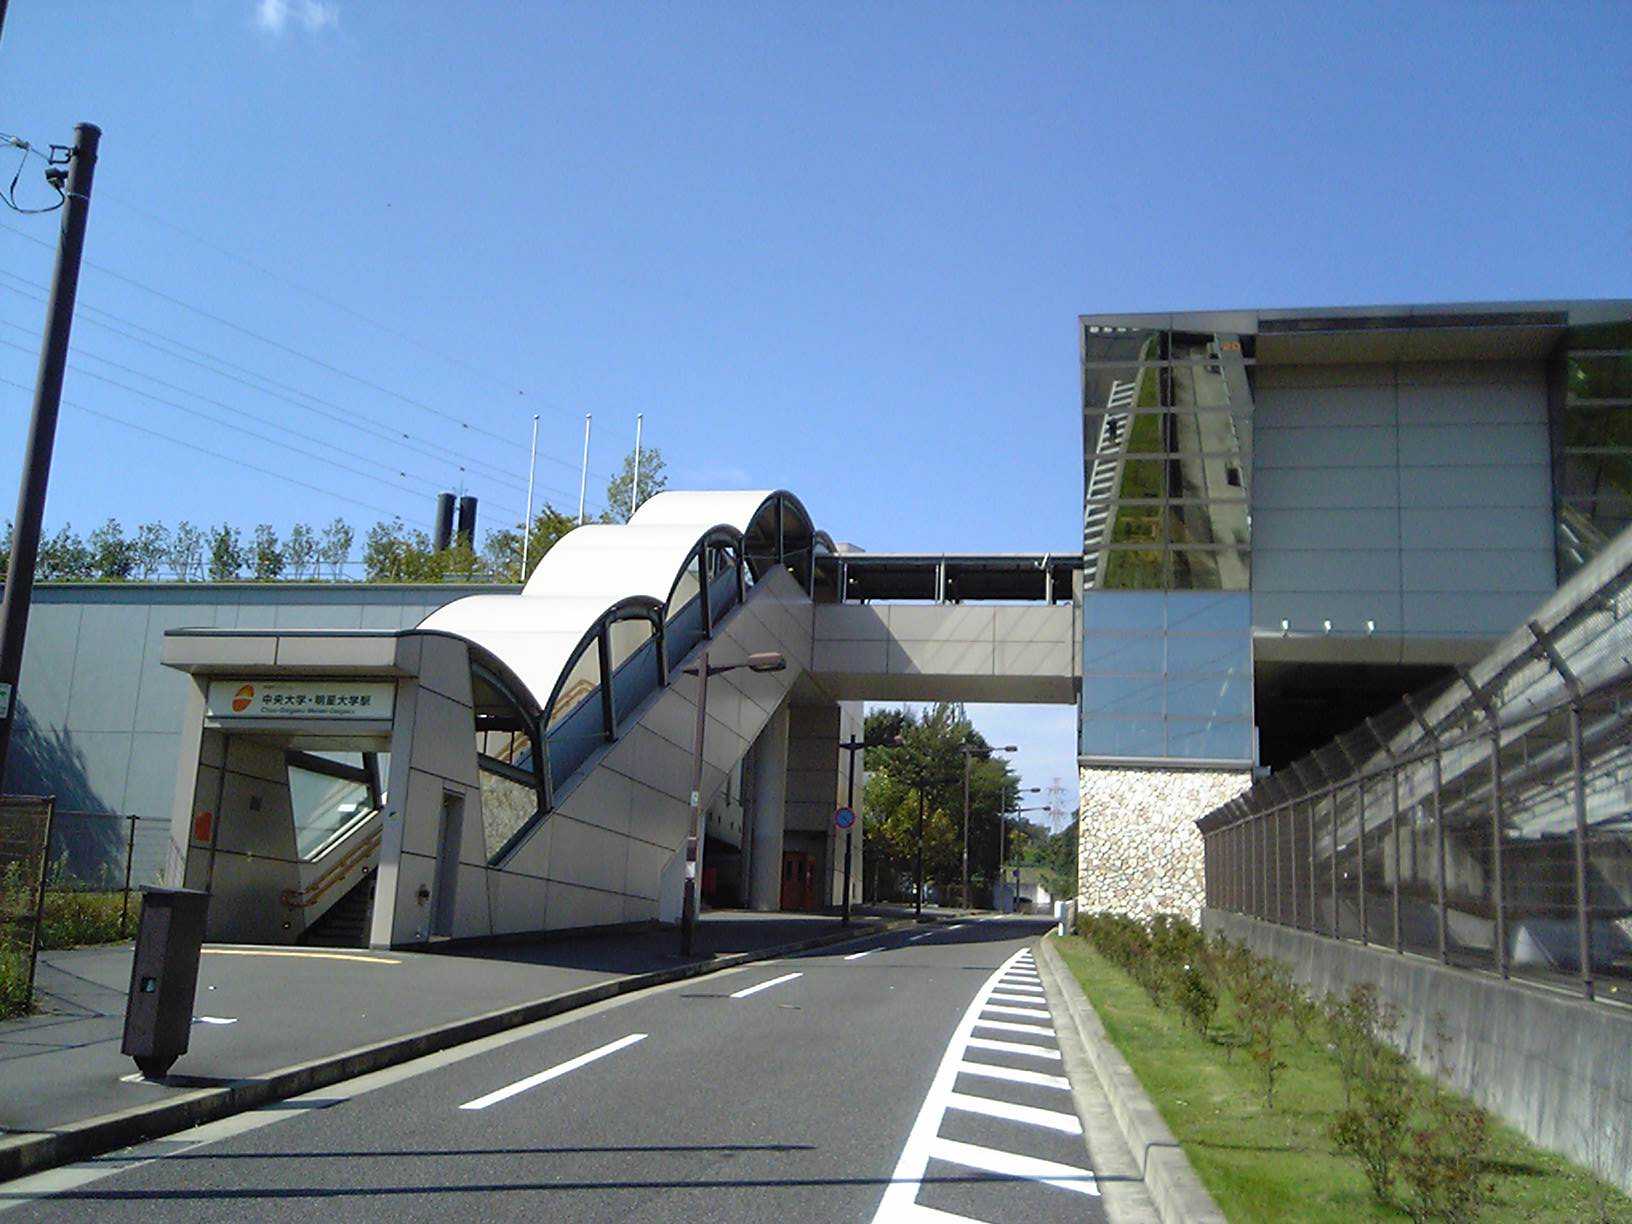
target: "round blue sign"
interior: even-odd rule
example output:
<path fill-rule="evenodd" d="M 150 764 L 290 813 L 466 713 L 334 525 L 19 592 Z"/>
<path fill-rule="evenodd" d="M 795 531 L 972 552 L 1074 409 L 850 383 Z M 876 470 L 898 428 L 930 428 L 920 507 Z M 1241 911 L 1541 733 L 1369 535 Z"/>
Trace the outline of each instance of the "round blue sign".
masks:
<path fill-rule="evenodd" d="M 855 822 L 855 814 L 849 807 L 842 807 L 837 810 L 834 818 L 836 827 L 840 829 L 849 829 Z"/>

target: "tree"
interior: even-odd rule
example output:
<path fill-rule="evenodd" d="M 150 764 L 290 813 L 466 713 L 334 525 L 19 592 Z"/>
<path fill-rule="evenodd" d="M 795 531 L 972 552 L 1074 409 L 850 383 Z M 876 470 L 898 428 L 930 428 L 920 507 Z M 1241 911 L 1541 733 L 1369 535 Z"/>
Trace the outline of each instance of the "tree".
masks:
<path fill-rule="evenodd" d="M 624 458 L 620 471 L 609 483 L 606 489 L 607 504 L 602 516 L 603 522 L 624 523 L 630 518 L 631 491 L 635 489 L 636 454 L 632 449 Z M 666 464 L 658 448 L 643 448 L 640 453 L 639 485 L 635 502 L 636 509 L 652 496 L 667 488 Z"/>
<path fill-rule="evenodd" d="M 470 576 L 475 568 L 475 554 L 461 541 L 456 547 L 439 551 L 434 549 L 430 537 L 423 530 L 407 528 L 400 518 L 388 522 L 376 522 L 366 535 L 363 560 L 366 582 L 410 583 L 439 582 L 451 575 Z"/>
<path fill-rule="evenodd" d="M 191 580 L 194 573 L 201 570 L 204 542 L 203 533 L 188 521 L 182 520 L 171 537 L 168 558 L 177 579 L 184 582 Z"/>
<path fill-rule="evenodd" d="M 9 568 L 14 536 L 14 524 L 8 520 L 5 527 L 3 541 L 0 545 L 0 549 L 3 549 L 3 556 L 0 556 L 0 577 L 9 572 Z"/>
<path fill-rule="evenodd" d="M 126 538 L 119 520 L 110 517 L 106 522 L 91 533 L 88 542 L 91 568 L 97 580 L 112 582 L 128 581 L 137 566 L 132 542 Z"/>
<path fill-rule="evenodd" d="M 547 503 L 535 516 L 526 552 L 527 572 L 522 574 L 523 526 L 520 522 L 513 527 L 489 532 L 483 542 L 482 567 L 496 582 L 523 582 L 529 577 L 539 561 L 560 539 L 576 526 L 575 520 Z"/>
<path fill-rule="evenodd" d="M 330 578 L 335 581 L 341 579 L 355 537 L 353 530 L 343 519 L 336 517 L 323 531 L 319 539 L 317 549 L 319 561 L 328 568 Z"/>
<path fill-rule="evenodd" d="M 254 580 L 260 582 L 272 582 L 278 580 L 283 571 L 284 559 L 275 530 L 269 523 L 255 526 L 252 537 L 250 561 Z"/>
<path fill-rule="evenodd" d="M 316 536 L 310 526 L 302 522 L 297 522 L 291 528 L 284 542 L 282 552 L 285 573 L 291 580 L 300 581 L 315 576 L 314 569 L 317 562 L 318 544 Z"/>
<path fill-rule="evenodd" d="M 132 545 L 136 571 L 144 581 L 151 581 L 157 577 L 169 555 L 171 542 L 169 533 L 161 523 L 149 522 L 138 526 Z"/>
<path fill-rule="evenodd" d="M 915 870 L 920 802 L 924 811 L 925 878 L 947 884 L 962 877 L 964 747 L 989 748 L 957 703 L 939 703 L 918 714 L 904 709 L 872 711 L 866 721 L 867 740 L 877 743 L 900 737 L 900 745 L 867 749 L 866 828 L 875 857 L 899 884 L 911 882 Z M 999 814 L 1013 804 L 1019 781 L 1002 758 L 976 755 L 970 764 L 969 858 L 972 882 L 991 883 L 997 873 Z"/>
<path fill-rule="evenodd" d="M 208 575 L 211 582 L 228 582 L 238 580 L 245 563 L 245 558 L 239 531 L 228 524 L 223 524 L 210 532 L 209 543 Z"/>
<path fill-rule="evenodd" d="M 65 524 L 57 533 L 41 538 L 36 560 L 36 577 L 41 580 L 70 581 L 89 581 L 94 573 L 91 552 L 69 526 Z"/>

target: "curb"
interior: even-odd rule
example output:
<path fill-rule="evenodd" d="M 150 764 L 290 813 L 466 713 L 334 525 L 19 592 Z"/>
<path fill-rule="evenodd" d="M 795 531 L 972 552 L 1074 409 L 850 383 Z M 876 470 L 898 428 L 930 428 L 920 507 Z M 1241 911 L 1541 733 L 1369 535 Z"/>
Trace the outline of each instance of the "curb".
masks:
<path fill-rule="evenodd" d="M 1125 1142 L 1133 1156 L 1152 1201 L 1165 1224 L 1228 1224 L 1227 1219 L 1195 1172 L 1179 1144 L 1125 1060 L 1111 1042 L 1098 1015 L 1049 938 L 1040 939 L 1041 956 L 1057 981 L 1073 1025 L 1104 1091 Z"/>
<path fill-rule="evenodd" d="M 873 937 L 917 925 L 897 919 L 869 929 L 852 928 L 800 941 L 613 979 L 377 1042 L 221 1086 L 195 1090 L 174 1098 L 66 1124 L 55 1130 L 0 1137 L 0 1183 L 194 1127 L 593 1004 L 648 988 L 813 949 Z"/>

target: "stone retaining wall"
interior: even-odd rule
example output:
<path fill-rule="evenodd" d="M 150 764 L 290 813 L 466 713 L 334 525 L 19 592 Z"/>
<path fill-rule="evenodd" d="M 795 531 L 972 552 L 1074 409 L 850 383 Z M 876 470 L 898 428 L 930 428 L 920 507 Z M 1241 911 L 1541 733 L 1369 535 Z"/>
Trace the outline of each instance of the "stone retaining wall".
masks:
<path fill-rule="evenodd" d="M 1179 913 L 1199 922 L 1204 897 L 1203 843 L 1194 821 L 1247 788 L 1252 780 L 1249 771 L 1214 771 L 1080 766 L 1078 908 L 1085 911 L 1108 910 L 1142 917 L 1161 912 Z"/>

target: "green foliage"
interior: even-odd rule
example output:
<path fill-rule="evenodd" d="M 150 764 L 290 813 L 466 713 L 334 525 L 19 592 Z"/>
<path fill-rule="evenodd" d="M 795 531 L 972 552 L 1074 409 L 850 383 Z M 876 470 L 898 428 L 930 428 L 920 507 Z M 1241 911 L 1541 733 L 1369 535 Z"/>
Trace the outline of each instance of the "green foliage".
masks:
<path fill-rule="evenodd" d="M 273 582 L 282 577 L 284 566 L 283 552 L 275 530 L 271 524 L 257 524 L 253 531 L 249 558 L 253 579 L 258 582 Z"/>
<path fill-rule="evenodd" d="M 32 1003 L 28 993 L 26 953 L 0 945 L 0 1021 L 30 1011 Z"/>
<path fill-rule="evenodd" d="M 915 870 L 921 812 L 926 881 L 938 882 L 945 897 L 947 886 L 962 879 L 964 745 L 989 748 L 958 704 L 941 702 L 919 713 L 907 709 L 875 711 L 866 718 L 866 740 L 879 746 L 866 749 L 865 822 L 878 897 L 909 896 Z M 998 867 L 999 814 L 1013 806 L 1019 780 L 1003 758 L 976 756 L 969 764 L 969 855 L 971 880 L 990 885 Z"/>
<path fill-rule="evenodd" d="M 337 517 L 322 530 L 317 543 L 317 556 L 322 565 L 326 567 L 331 580 L 340 580 L 344 573 L 344 567 L 348 560 L 355 537 L 352 527 L 341 518 Z"/>
<path fill-rule="evenodd" d="M 131 552 L 136 575 L 144 581 L 151 581 L 158 577 L 169 555 L 171 540 L 169 531 L 161 523 L 149 522 L 139 525 L 131 544 Z"/>
<path fill-rule="evenodd" d="M 90 534 L 88 548 L 94 577 L 99 581 L 118 582 L 129 580 L 138 566 L 133 542 L 125 537 L 118 519 L 111 518 Z"/>
<path fill-rule="evenodd" d="M 666 465 L 660 450 L 654 447 L 642 447 L 639 460 L 639 487 L 635 490 L 636 472 L 636 457 L 633 449 L 625 456 L 619 471 L 609 482 L 605 491 L 606 507 L 602 515 L 602 522 L 625 523 L 631 516 L 631 492 L 636 491 L 635 508 L 667 487 Z"/>
<path fill-rule="evenodd" d="M 43 908 L 40 941 L 41 948 L 59 949 L 109 943 L 125 938 L 128 932 L 121 929 L 121 916 L 124 911 L 122 894 L 118 891 L 86 891 L 70 887 L 51 886 L 47 889 Z"/>
<path fill-rule="evenodd" d="M 1538 1220 L 1605 1221 L 1632 1224 L 1632 1201 L 1556 1154 L 1537 1149 L 1463 1100 L 1420 1076 L 1384 1041 L 1345 1111 L 1336 1051 L 1314 1008 L 1309 1041 L 1296 1037 L 1289 1020 L 1277 1038 L 1280 1061 L 1272 1109 L 1267 1107 L 1259 1065 L 1229 1058 L 1242 1022 L 1240 1004 L 1227 983 L 1253 971 L 1251 950 L 1221 939 L 1207 940 L 1202 972 L 1220 994 L 1219 1020 L 1202 1037 L 1191 1023 L 1177 990 L 1169 991 L 1167 1006 L 1153 1008 L 1146 993 L 1087 938 L 1059 940 L 1058 951 L 1085 989 L 1114 1044 L 1122 1051 L 1228 1219 L 1297 1221 L 1301 1224 L 1355 1224 L 1402 1219 L 1458 1221 L 1476 1218 L 1489 1224 L 1520 1224 Z M 1114 940 L 1126 919 L 1103 925 L 1104 915 L 1088 915 L 1078 928 Z M 1370 1186 L 1376 1178 L 1394 1187 L 1381 1199 Z"/>
<path fill-rule="evenodd" d="M 208 575 L 211 582 L 228 582 L 237 580 L 246 562 L 240 532 L 229 524 L 223 524 L 209 532 Z"/>
<path fill-rule="evenodd" d="M 95 574 L 91 551 L 72 530 L 71 525 L 66 524 L 50 536 L 42 534 L 37 555 L 36 578 L 43 581 L 90 581 Z"/>
<path fill-rule="evenodd" d="M 462 537 L 449 549 L 435 550 L 427 533 L 423 530 L 407 528 L 401 520 L 375 523 L 366 536 L 363 560 L 366 582 L 431 583 L 453 580 L 469 580 L 487 577 L 487 572 Z"/>
<path fill-rule="evenodd" d="M 544 555 L 562 538 L 577 525 L 576 520 L 547 503 L 534 517 L 530 536 L 526 541 L 526 572 L 523 574 L 523 524 L 489 532 L 484 541 L 482 553 L 482 568 L 496 582 L 525 582 Z"/>
<path fill-rule="evenodd" d="M 290 580 L 299 581 L 317 577 L 318 540 L 313 530 L 307 523 L 297 522 L 291 528 L 282 545 L 282 575 Z"/>
<path fill-rule="evenodd" d="M 176 580 L 185 582 L 192 580 L 195 575 L 202 577 L 201 567 L 204 545 L 203 533 L 187 520 L 182 520 L 177 526 L 169 542 L 168 559 Z"/>

